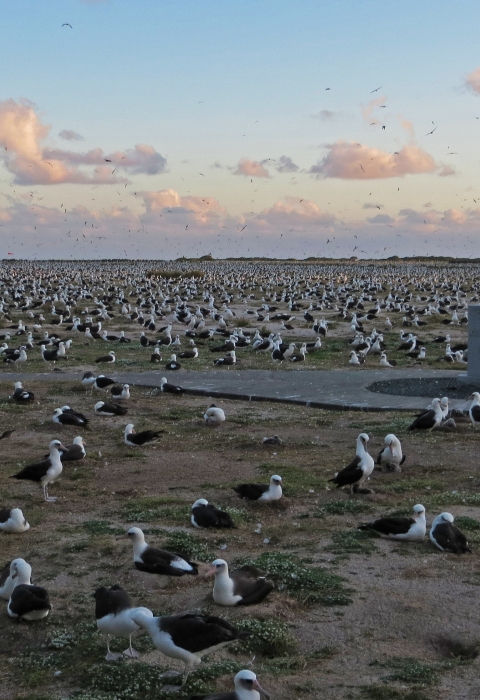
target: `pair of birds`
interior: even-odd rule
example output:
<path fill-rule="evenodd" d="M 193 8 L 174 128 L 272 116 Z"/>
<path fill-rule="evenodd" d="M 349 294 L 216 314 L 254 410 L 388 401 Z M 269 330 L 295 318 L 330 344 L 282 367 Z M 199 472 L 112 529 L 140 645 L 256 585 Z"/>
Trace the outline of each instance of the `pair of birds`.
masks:
<path fill-rule="evenodd" d="M 423 505 L 418 504 L 413 507 L 413 516 L 409 518 L 403 517 L 385 517 L 359 526 L 359 529 L 373 531 L 384 538 L 408 541 L 422 541 L 426 534 L 426 513 Z M 452 514 L 445 512 L 438 515 L 433 521 L 429 535 L 431 541 L 439 550 L 459 554 L 471 552 L 465 535 L 453 524 L 454 518 Z"/>
<path fill-rule="evenodd" d="M 24 559 L 18 558 L 6 565 L 0 575 L 0 597 L 8 601 L 7 612 L 10 617 L 33 621 L 45 618 L 49 613 L 52 607 L 49 600 L 49 595 L 45 588 L 31 584 L 32 567 Z"/>
<path fill-rule="evenodd" d="M 249 633 L 241 632 L 227 621 L 215 616 L 198 613 L 185 613 L 176 615 L 157 617 L 147 608 L 134 606 L 128 593 L 117 584 L 109 588 L 101 587 L 94 592 L 96 624 L 98 628 L 107 639 L 107 660 L 115 660 L 124 656 L 136 658 L 140 655 L 132 646 L 132 635 L 142 630 L 148 633 L 157 649 L 167 657 L 180 660 L 184 663 L 183 686 L 190 671 L 200 664 L 203 656 L 245 637 Z M 211 695 L 195 696 L 193 700 L 259 700 L 260 696 L 268 700 L 269 696 L 258 683 L 255 673 L 244 669 L 235 675 L 235 691 L 231 693 L 223 693 Z M 122 654 L 115 654 L 110 651 L 109 636 L 129 637 L 129 648 Z M 180 689 L 176 686 L 170 690 Z"/>
<path fill-rule="evenodd" d="M 375 465 L 374 459 L 368 452 L 367 446 L 369 441 L 369 436 L 365 433 L 361 433 L 357 439 L 356 454 L 352 462 L 339 472 L 329 482 L 336 484 L 338 489 L 349 485 L 351 493 L 369 494 L 374 493 L 372 489 L 366 488 L 364 484 L 373 472 Z M 391 470 L 399 471 L 406 458 L 402 451 L 401 444 L 397 437 L 393 434 L 388 434 L 384 440 L 384 446 L 377 456 L 377 465 L 381 466 L 387 471 Z"/>
<path fill-rule="evenodd" d="M 228 565 L 226 561 L 219 559 L 213 562 L 207 576 L 215 576 L 213 595 L 214 601 L 218 604 L 226 606 L 257 604 L 262 601 L 274 588 L 273 584 L 267 580 L 264 574 L 255 567 L 247 565 L 243 566 L 229 574 Z M 137 527 L 131 527 L 121 539 L 126 538 L 132 542 L 133 550 L 134 565 L 138 570 L 153 574 L 177 577 L 188 575 L 198 575 L 198 564 L 176 553 L 150 546 L 146 541 L 143 531 Z"/>

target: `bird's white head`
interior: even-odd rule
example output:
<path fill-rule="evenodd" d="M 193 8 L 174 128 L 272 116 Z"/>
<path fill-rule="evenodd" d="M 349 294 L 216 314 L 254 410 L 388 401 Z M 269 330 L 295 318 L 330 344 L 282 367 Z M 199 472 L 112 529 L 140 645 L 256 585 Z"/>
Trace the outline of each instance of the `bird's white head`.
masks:
<path fill-rule="evenodd" d="M 201 506 L 206 506 L 208 505 L 208 501 L 207 500 L 202 498 L 203 499 L 200 499 L 196 500 L 192 506 L 192 509 Z"/>
<path fill-rule="evenodd" d="M 23 559 L 19 558 L 12 561 L 10 567 L 10 574 L 12 578 L 17 580 L 15 585 L 19 584 L 30 583 L 31 576 L 32 570 L 31 566 Z"/>
<path fill-rule="evenodd" d="M 127 424 L 125 428 L 125 435 L 131 434 L 133 432 L 134 428 L 134 424 L 130 424 L 132 423 L 128 424 Z"/>
<path fill-rule="evenodd" d="M 258 692 L 263 699 L 269 700 L 270 696 L 260 685 L 258 681 L 255 673 L 249 670 L 242 670 L 236 674 L 234 681 L 236 690 L 239 691 L 244 689 L 249 691 L 254 690 Z"/>
<path fill-rule="evenodd" d="M 273 475 L 270 480 L 270 483 L 273 485 L 280 485 L 282 482 L 282 478 L 278 475 Z"/>
<path fill-rule="evenodd" d="M 206 574 L 207 577 L 211 576 L 215 576 L 226 573 L 228 576 L 228 565 L 226 561 L 222 559 L 217 559 L 212 562 L 211 567 Z"/>
<path fill-rule="evenodd" d="M 414 516 L 414 518 L 423 517 L 425 516 L 425 508 L 424 506 L 420 504 L 416 504 L 413 508 Z"/>
<path fill-rule="evenodd" d="M 441 518 L 442 522 L 454 523 L 454 518 L 452 514 L 448 512 L 443 512 L 445 513 L 441 513 L 438 517 Z"/>

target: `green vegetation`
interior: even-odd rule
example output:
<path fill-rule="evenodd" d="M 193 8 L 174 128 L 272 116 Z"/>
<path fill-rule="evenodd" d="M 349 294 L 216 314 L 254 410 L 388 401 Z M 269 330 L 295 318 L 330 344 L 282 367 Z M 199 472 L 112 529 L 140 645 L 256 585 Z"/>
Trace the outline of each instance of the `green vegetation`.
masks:
<path fill-rule="evenodd" d="M 265 572 L 267 576 L 275 581 L 279 591 L 285 591 L 305 604 L 340 605 L 347 605 L 351 603 L 350 591 L 344 587 L 344 579 L 320 567 L 308 567 L 292 555 L 280 553 L 265 553 L 255 560 L 242 561 L 241 564 L 253 564 Z"/>

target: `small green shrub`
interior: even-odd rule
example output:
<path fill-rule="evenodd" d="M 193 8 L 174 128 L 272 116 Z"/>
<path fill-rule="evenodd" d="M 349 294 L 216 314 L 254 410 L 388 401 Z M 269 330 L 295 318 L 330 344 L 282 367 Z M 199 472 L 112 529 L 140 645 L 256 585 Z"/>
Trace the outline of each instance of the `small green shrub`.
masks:
<path fill-rule="evenodd" d="M 241 641 L 236 647 L 238 651 L 243 651 L 256 653 L 267 657 L 290 656 L 296 652 L 296 641 L 293 637 L 290 632 L 289 626 L 281 621 L 272 619 L 262 620 L 254 618 L 246 618 L 236 621 L 235 626 L 240 630 L 251 634 Z"/>

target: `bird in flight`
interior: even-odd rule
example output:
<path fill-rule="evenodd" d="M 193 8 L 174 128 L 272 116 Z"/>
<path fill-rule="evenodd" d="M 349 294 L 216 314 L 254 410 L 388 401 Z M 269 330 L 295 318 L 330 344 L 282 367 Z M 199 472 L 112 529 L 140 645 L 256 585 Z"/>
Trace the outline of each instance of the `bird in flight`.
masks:
<path fill-rule="evenodd" d="M 63 22 L 62 27 L 67 26 L 73 29 L 72 25 L 68 23 L 64 23 Z"/>
<path fill-rule="evenodd" d="M 380 90 L 382 86 L 381 86 L 377 88 L 376 89 L 371 91 L 370 94 L 372 94 Z"/>
<path fill-rule="evenodd" d="M 438 127 L 436 125 L 433 130 L 427 133 L 426 135 L 430 135 L 433 134 Z"/>

